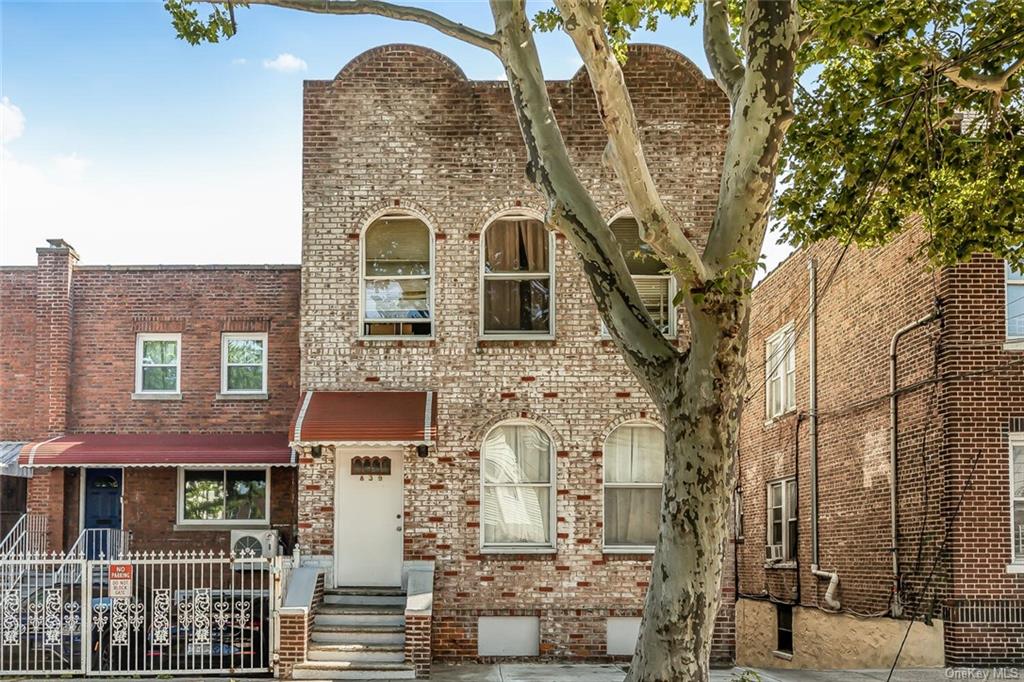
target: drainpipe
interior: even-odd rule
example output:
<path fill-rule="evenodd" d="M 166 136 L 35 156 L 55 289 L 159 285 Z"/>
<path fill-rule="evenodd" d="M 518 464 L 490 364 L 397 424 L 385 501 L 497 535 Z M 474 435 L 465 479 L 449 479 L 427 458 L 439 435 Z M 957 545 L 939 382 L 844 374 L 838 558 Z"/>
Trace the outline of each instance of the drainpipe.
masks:
<path fill-rule="evenodd" d="M 809 366 L 808 388 L 809 392 L 809 427 L 811 510 L 812 571 L 816 568 L 819 562 L 818 501 L 818 436 L 817 375 L 817 344 L 816 340 L 817 314 L 817 272 L 815 259 L 811 258 L 808 262 L 809 280 L 809 316 L 808 320 Z"/>
<path fill-rule="evenodd" d="M 811 258 L 808 262 L 809 282 L 809 311 L 808 315 L 809 371 L 808 387 L 809 391 L 809 430 L 811 509 L 812 560 L 811 571 L 813 576 L 830 580 L 823 600 L 829 608 L 838 611 L 842 604 L 834 597 L 839 584 L 838 572 L 827 572 L 820 569 L 819 562 L 818 501 L 818 428 L 817 377 L 817 342 L 816 338 L 817 318 L 817 272 L 815 259 Z"/>
<path fill-rule="evenodd" d="M 941 317 L 941 311 L 937 304 L 932 312 L 918 320 L 910 323 L 899 329 L 891 339 L 889 358 L 890 431 L 890 525 L 893 584 L 893 600 L 890 614 L 896 618 L 902 615 L 903 605 L 901 601 L 902 591 L 902 578 L 899 570 L 897 489 L 898 475 L 897 465 L 898 443 L 897 369 L 897 358 L 898 344 L 902 337 L 911 331 L 929 324 Z"/>

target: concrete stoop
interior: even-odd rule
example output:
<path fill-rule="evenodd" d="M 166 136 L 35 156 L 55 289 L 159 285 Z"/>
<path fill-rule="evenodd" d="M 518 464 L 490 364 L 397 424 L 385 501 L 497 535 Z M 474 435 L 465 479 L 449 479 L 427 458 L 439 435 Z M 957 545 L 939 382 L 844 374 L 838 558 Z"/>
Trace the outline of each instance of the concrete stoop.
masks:
<path fill-rule="evenodd" d="M 406 597 L 400 588 L 355 588 L 332 589 L 325 592 L 323 605 L 316 610 L 306 662 L 293 667 L 292 679 L 303 680 L 402 680 L 415 678 L 415 667 L 405 664 L 405 609 Z"/>

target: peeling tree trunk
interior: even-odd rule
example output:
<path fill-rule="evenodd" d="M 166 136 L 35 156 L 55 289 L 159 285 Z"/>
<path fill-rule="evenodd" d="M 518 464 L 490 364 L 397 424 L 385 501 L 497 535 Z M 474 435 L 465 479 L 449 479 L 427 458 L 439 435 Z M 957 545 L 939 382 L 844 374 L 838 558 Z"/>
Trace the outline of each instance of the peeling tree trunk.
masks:
<path fill-rule="evenodd" d="M 651 583 L 647 595 L 639 639 L 627 682 L 706 682 L 716 615 L 721 601 L 720 592 L 725 543 L 729 534 L 730 501 L 735 482 L 733 462 L 745 385 L 744 359 L 748 302 L 745 295 L 724 309 L 717 331 L 692 344 L 690 354 L 675 365 L 653 397 L 666 426 L 666 464 L 657 550 L 653 559 Z"/>

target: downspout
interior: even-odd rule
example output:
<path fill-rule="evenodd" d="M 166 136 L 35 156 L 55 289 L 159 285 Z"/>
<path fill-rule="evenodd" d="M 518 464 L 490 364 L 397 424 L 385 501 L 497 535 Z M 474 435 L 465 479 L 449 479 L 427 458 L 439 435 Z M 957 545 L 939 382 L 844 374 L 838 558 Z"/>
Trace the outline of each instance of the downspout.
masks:
<path fill-rule="evenodd" d="M 889 357 L 890 435 L 890 525 L 893 586 L 892 590 L 893 596 L 891 611 L 892 617 L 900 617 L 903 611 L 902 596 L 902 578 L 899 567 L 897 490 L 898 482 L 897 456 L 898 452 L 897 359 L 898 344 L 902 337 L 914 330 L 931 323 L 942 316 L 938 304 L 928 315 L 906 325 L 898 330 L 891 339 Z"/>
<path fill-rule="evenodd" d="M 824 598 L 826 606 L 833 610 L 839 611 L 842 605 L 835 596 L 839 583 L 838 572 L 827 572 L 820 569 L 819 562 L 818 498 L 818 425 L 817 382 L 817 341 L 816 337 L 817 319 L 817 272 L 815 259 L 811 258 L 808 262 L 809 282 L 808 333 L 809 353 L 809 377 L 808 381 L 809 401 L 809 438 L 811 506 L 811 529 L 812 559 L 811 572 L 814 577 L 830 580 Z"/>

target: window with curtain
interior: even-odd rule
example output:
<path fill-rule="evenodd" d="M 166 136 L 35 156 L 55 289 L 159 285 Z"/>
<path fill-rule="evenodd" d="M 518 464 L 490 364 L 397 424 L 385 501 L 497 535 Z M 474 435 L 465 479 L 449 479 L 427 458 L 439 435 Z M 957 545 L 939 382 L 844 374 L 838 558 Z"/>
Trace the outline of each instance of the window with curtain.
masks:
<path fill-rule="evenodd" d="M 181 522 L 238 522 L 267 521 L 267 507 L 268 469 L 183 469 L 180 474 Z"/>
<path fill-rule="evenodd" d="M 675 307 L 672 302 L 674 295 L 674 281 L 664 263 L 655 256 L 652 248 L 640 239 L 638 222 L 634 218 L 626 216 L 613 220 L 610 226 L 621 248 L 626 264 L 648 313 L 666 336 L 676 336 L 676 320 Z M 607 336 L 607 331 L 602 324 L 602 334 Z"/>
<path fill-rule="evenodd" d="M 429 336 L 433 333 L 431 302 L 432 280 L 432 233 L 422 221 L 414 217 L 402 215 L 380 217 L 367 228 L 364 235 L 363 302 L 362 332 L 364 336 Z"/>
<path fill-rule="evenodd" d="M 554 276 L 551 234 L 540 220 L 520 217 L 498 219 L 486 228 L 483 235 L 482 330 L 483 335 L 506 336 L 536 335 L 544 336 L 553 334 L 552 304 Z"/>
<path fill-rule="evenodd" d="M 494 548 L 527 546 L 548 547 L 553 545 L 552 519 L 551 512 L 552 502 L 553 456 L 551 440 L 547 434 L 535 424 L 528 422 L 511 422 L 496 426 L 487 435 L 481 452 L 483 481 L 482 523 L 484 548 Z"/>
<path fill-rule="evenodd" d="M 665 453 L 664 436 L 661 430 L 651 425 L 641 424 L 628 424 L 617 427 L 606 439 L 604 451 L 604 528 L 606 548 L 653 548 L 657 542 Z"/>
<path fill-rule="evenodd" d="M 795 409 L 795 332 L 791 324 L 772 335 L 766 343 L 766 382 L 765 386 L 766 402 L 766 416 L 770 419 L 781 416 Z"/>
<path fill-rule="evenodd" d="M 1024 340 L 1024 271 L 1013 270 L 1007 263 L 1005 267 L 1006 289 L 1006 328 L 1007 338 Z"/>
<path fill-rule="evenodd" d="M 1011 489 L 1012 511 L 1011 515 L 1012 533 L 1012 555 L 1014 563 L 1024 563 L 1024 433 L 1010 434 L 1011 460 Z"/>

